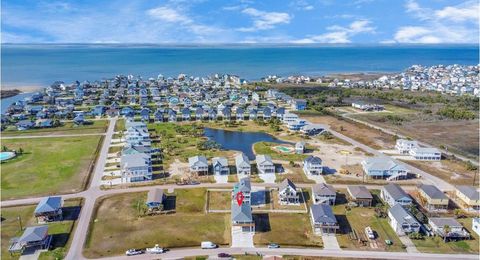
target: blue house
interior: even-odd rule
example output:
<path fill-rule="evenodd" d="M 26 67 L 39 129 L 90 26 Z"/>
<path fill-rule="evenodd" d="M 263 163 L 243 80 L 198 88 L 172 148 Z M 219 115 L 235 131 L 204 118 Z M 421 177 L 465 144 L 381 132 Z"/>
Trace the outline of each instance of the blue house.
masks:
<path fill-rule="evenodd" d="M 19 130 L 27 130 L 33 128 L 35 125 L 35 123 L 29 120 L 22 120 L 16 123 L 17 130 L 18 129 Z"/>
<path fill-rule="evenodd" d="M 361 164 L 364 171 L 367 176 L 374 179 L 382 179 L 386 178 L 388 180 L 394 180 L 403 179 L 407 178 L 408 174 L 408 170 L 403 166 L 396 163 L 391 159 L 387 157 L 372 157 L 364 160 Z"/>
<path fill-rule="evenodd" d="M 57 197 L 47 197 L 42 199 L 38 204 L 34 212 L 35 217 L 36 217 L 38 222 L 46 222 L 55 220 L 62 219 L 62 201 L 61 197 L 55 196 Z"/>
<path fill-rule="evenodd" d="M 149 121 L 150 117 L 150 109 L 146 108 L 142 108 L 140 112 L 141 119 L 147 121 Z"/>
<path fill-rule="evenodd" d="M 98 105 L 97 107 L 96 105 L 92 112 L 92 115 L 95 116 L 103 116 L 106 110 L 105 106 Z"/>
<path fill-rule="evenodd" d="M 133 108 L 129 107 L 125 107 L 121 109 L 120 114 L 121 115 L 125 117 L 133 117 L 135 114 L 135 112 Z"/>
<path fill-rule="evenodd" d="M 149 211 L 153 212 L 154 211 L 159 211 L 163 209 L 163 204 L 166 196 L 165 195 L 163 191 L 163 189 L 153 189 L 148 192 L 147 198 L 146 205 Z"/>
<path fill-rule="evenodd" d="M 307 104 L 306 100 L 302 99 L 295 99 L 294 101 L 293 99 L 292 109 L 297 110 L 305 110 L 307 108 Z"/>
<path fill-rule="evenodd" d="M 80 113 L 76 115 L 73 120 L 74 124 L 78 125 L 82 125 L 85 121 L 83 113 Z"/>
<path fill-rule="evenodd" d="M 37 127 L 38 127 L 44 128 L 53 127 L 53 120 L 51 119 L 42 119 L 37 121 Z"/>

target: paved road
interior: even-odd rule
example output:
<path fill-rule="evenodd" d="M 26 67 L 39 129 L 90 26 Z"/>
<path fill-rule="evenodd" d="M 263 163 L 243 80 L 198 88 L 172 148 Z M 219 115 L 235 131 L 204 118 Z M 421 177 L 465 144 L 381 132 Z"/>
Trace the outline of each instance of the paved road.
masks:
<path fill-rule="evenodd" d="M 70 137 L 89 136 L 96 136 L 107 135 L 104 133 L 87 133 L 83 134 L 60 134 L 40 135 L 31 135 L 11 136 L 2 136 L 1 138 L 2 140 L 11 139 L 20 139 L 39 138 L 51 138 L 66 137 Z"/>
<path fill-rule="evenodd" d="M 181 259 L 187 257 L 203 255 L 210 255 L 215 256 L 219 253 L 238 254 L 242 255 L 246 252 L 250 254 L 256 254 L 257 252 L 263 255 L 290 255 L 313 256 L 335 257 L 350 258 L 390 259 L 394 259 L 409 260 L 413 259 L 418 260 L 443 259 L 478 259 L 478 255 L 454 254 L 447 255 L 443 254 L 414 253 L 398 252 L 359 251 L 341 250 L 331 250 L 304 248 L 280 248 L 276 249 L 258 248 L 221 248 L 209 250 L 204 250 L 197 248 L 199 249 L 184 249 L 172 250 L 160 255 L 154 255 L 122 256 L 103 258 L 102 259 L 107 260 L 158 259 Z"/>

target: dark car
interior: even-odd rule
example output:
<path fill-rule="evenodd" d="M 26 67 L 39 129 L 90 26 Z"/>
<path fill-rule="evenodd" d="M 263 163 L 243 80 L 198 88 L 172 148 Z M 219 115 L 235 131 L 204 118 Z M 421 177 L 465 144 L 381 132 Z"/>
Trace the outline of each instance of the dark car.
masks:
<path fill-rule="evenodd" d="M 219 253 L 218 256 L 220 258 L 227 258 L 231 257 L 231 255 L 226 253 Z"/>
<path fill-rule="evenodd" d="M 274 243 L 270 243 L 269 245 L 268 243 L 268 248 L 280 248 L 280 246 L 278 244 Z"/>

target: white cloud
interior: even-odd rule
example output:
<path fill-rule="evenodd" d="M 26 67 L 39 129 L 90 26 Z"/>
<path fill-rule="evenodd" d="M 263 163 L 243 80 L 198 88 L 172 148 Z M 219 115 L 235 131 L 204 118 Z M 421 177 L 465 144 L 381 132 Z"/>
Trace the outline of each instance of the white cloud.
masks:
<path fill-rule="evenodd" d="M 350 43 L 352 37 L 358 34 L 365 33 L 375 33 L 375 27 L 371 26 L 371 22 L 368 20 L 357 20 L 351 23 L 347 27 L 336 25 L 328 27 L 327 28 L 328 31 L 332 31 L 323 34 L 311 36 L 310 37 L 293 41 L 293 43 Z"/>
<path fill-rule="evenodd" d="M 306 0 L 295 0 L 290 3 L 290 6 L 298 10 L 310 11 L 315 9 L 315 7 Z"/>
<path fill-rule="evenodd" d="M 414 26 L 401 26 L 394 35 L 394 41 L 398 43 L 420 43 L 424 44 L 441 43 L 477 43 L 479 39 L 478 21 L 480 10 L 480 3 L 476 1 L 468 1 L 456 6 L 447 6 L 441 9 L 437 10 L 420 6 L 415 0 L 408 0 L 405 6 L 407 13 L 413 14 L 420 22 Z"/>
<path fill-rule="evenodd" d="M 283 24 L 289 24 L 292 18 L 288 13 L 274 12 L 267 12 L 258 10 L 254 8 L 247 8 L 242 11 L 243 14 L 247 14 L 253 18 L 253 26 L 249 27 L 243 27 L 236 30 L 243 32 L 252 32 L 262 30 L 273 29 L 276 25 Z"/>
<path fill-rule="evenodd" d="M 188 23 L 192 23 L 191 19 L 186 16 L 181 14 L 176 10 L 168 7 L 162 6 L 163 7 L 158 7 L 153 9 L 147 10 L 147 14 L 156 19 L 158 19 L 162 20 L 166 22 L 170 22 L 175 23 L 173 22 Z"/>

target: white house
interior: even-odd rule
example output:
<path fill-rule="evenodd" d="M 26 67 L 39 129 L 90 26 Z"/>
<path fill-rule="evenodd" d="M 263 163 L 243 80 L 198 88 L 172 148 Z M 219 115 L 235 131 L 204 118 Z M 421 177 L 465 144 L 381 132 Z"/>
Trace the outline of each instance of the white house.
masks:
<path fill-rule="evenodd" d="M 257 154 L 256 159 L 257 170 L 259 174 L 274 174 L 275 172 L 275 166 L 273 162 L 272 163 L 272 158 L 268 155 L 258 155 Z"/>
<path fill-rule="evenodd" d="M 324 183 L 321 183 L 317 184 L 312 187 L 312 191 L 313 203 L 316 204 L 324 204 L 335 205 L 336 197 L 336 191 L 333 186 Z"/>
<path fill-rule="evenodd" d="M 251 166 L 249 158 L 243 153 L 240 153 L 235 156 L 235 162 L 236 166 L 237 174 L 241 174 L 250 175 L 251 173 Z"/>
<path fill-rule="evenodd" d="M 370 157 L 361 162 L 362 167 L 366 175 L 370 178 L 377 179 L 381 179 L 386 178 L 387 180 L 391 180 L 406 179 L 408 175 L 408 170 L 403 166 L 398 164 L 391 159 L 387 157 Z"/>
<path fill-rule="evenodd" d="M 305 151 L 305 142 L 301 141 L 299 143 L 298 141 L 295 145 L 295 150 L 297 154 L 303 154 Z"/>
<path fill-rule="evenodd" d="M 207 174 L 208 172 L 208 162 L 205 156 L 195 156 L 189 158 L 189 167 L 191 172 L 199 174 Z"/>
<path fill-rule="evenodd" d="M 306 158 L 303 163 L 303 170 L 305 174 L 310 175 L 317 175 L 322 174 L 323 170 L 322 160 L 318 157 L 314 156 L 310 156 Z"/>
<path fill-rule="evenodd" d="M 278 191 L 279 203 L 283 205 L 298 204 L 300 203 L 300 193 L 297 189 L 296 185 L 290 180 L 288 178 L 283 180 L 279 187 Z"/>
<path fill-rule="evenodd" d="M 399 204 L 403 206 L 409 205 L 412 203 L 412 199 L 399 185 L 395 184 L 390 184 L 383 186 L 381 190 L 380 197 L 388 204 L 392 207 L 397 204 Z"/>
<path fill-rule="evenodd" d="M 411 215 L 401 204 L 396 204 L 388 210 L 388 214 L 389 222 L 391 226 L 398 235 L 402 235 L 414 232 L 419 232 L 421 225 L 416 218 Z"/>
<path fill-rule="evenodd" d="M 478 217 L 472 219 L 472 230 L 480 236 L 480 218 Z"/>
<path fill-rule="evenodd" d="M 438 217 L 440 218 L 429 218 L 429 224 L 435 234 L 443 238 L 454 239 L 459 239 L 468 238 L 471 236 L 470 235 L 466 229 L 459 222 L 453 218 L 444 218 Z M 449 230 L 445 230 L 446 225 L 447 227 L 448 225 Z"/>
<path fill-rule="evenodd" d="M 417 160 L 437 161 L 441 160 L 442 154 L 437 148 L 433 148 L 415 147 L 417 148 L 412 148 L 409 152 L 409 154 Z"/>
<path fill-rule="evenodd" d="M 122 178 L 127 182 L 136 182 L 141 181 L 152 180 L 152 175 L 151 156 L 147 154 L 143 153 L 137 153 L 135 154 L 125 154 L 121 156 L 121 168 Z"/>
<path fill-rule="evenodd" d="M 395 147 L 400 154 L 409 154 L 410 150 L 414 148 L 419 147 L 417 141 L 408 140 L 404 139 L 398 139 L 397 138 Z"/>

